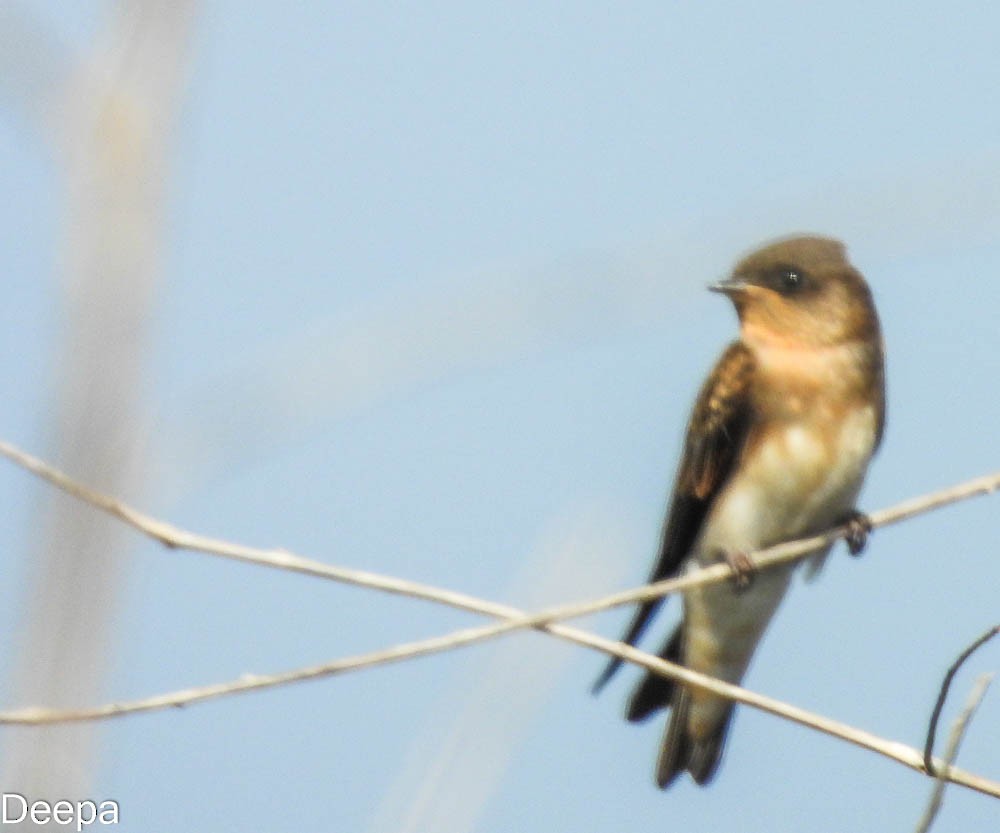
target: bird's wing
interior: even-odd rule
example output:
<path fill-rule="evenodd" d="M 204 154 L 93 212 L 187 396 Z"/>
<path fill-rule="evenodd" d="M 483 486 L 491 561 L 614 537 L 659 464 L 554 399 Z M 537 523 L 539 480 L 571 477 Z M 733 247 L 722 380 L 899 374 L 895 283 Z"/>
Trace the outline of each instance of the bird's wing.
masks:
<path fill-rule="evenodd" d="M 649 578 L 653 582 L 677 575 L 700 530 L 709 508 L 725 483 L 745 442 L 750 420 L 750 390 L 754 367 L 752 353 L 742 342 L 734 342 L 723 353 L 698 395 L 688 426 L 683 454 L 661 539 L 658 557 Z M 662 602 L 662 597 L 640 604 L 622 641 L 633 646 Z M 621 665 L 621 658 L 613 657 L 593 686 L 594 693 L 599 691 Z"/>

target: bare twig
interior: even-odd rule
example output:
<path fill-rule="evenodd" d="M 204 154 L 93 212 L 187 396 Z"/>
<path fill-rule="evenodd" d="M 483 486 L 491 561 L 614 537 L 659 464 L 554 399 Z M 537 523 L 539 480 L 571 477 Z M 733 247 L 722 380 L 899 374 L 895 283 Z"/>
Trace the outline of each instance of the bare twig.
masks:
<path fill-rule="evenodd" d="M 472 612 L 510 620 L 493 626 L 486 639 L 514 630 L 532 628 L 544 630 L 546 622 L 576 618 L 627 604 L 648 600 L 727 580 L 732 576 L 732 569 L 724 563 L 698 570 L 679 578 L 669 579 L 619 592 L 594 600 L 567 604 L 533 615 L 523 614 L 511 619 L 511 608 L 459 592 L 361 570 L 340 567 L 302 557 L 281 548 L 258 548 L 188 532 L 145 514 L 118 500 L 84 486 L 56 468 L 4 441 L 0 441 L 0 455 L 74 497 L 122 521 L 169 548 L 189 550 L 332 580 L 343 583 L 429 601 Z M 873 529 L 894 524 L 923 513 L 976 496 L 989 494 L 1000 488 L 1000 471 L 870 513 L 869 517 Z M 848 529 L 839 525 L 822 534 L 781 544 L 750 553 L 758 569 L 798 560 L 842 538 Z"/>
<path fill-rule="evenodd" d="M 1000 624 L 991 628 L 967 647 L 958 657 L 948 670 L 942 682 L 929 724 L 924 750 L 924 763 L 926 771 L 932 776 L 936 775 L 933 764 L 932 756 L 938 722 L 952 682 L 957 672 L 967 659 L 980 647 L 1000 632 Z"/>
<path fill-rule="evenodd" d="M 182 707 L 196 702 L 344 673 L 457 648 L 498 635 L 499 625 L 465 629 L 441 636 L 394 646 L 386 649 L 271 675 L 245 675 L 234 681 L 187 689 L 137 700 L 78 710 L 55 710 L 33 707 L 0 713 L 0 724 L 24 724 L 39 725 L 110 718 L 171 707 Z M 842 739 L 901 763 L 919 772 L 925 772 L 920 751 L 905 744 L 887 740 L 868 732 L 699 673 L 626 645 L 564 625 L 548 624 L 544 628 L 554 635 L 623 659 L 652 671 Z M 948 781 L 1000 798 L 1000 783 L 951 767 L 946 769 Z M 537 621 L 554 615 L 550 611 L 528 616 L 513 608 L 504 608 L 512 618 Z"/>
<path fill-rule="evenodd" d="M 954 722 L 945 753 L 943 766 L 936 776 L 936 781 L 927 807 L 914 833 L 927 833 L 937 814 L 943 801 L 944 790 L 947 782 L 947 771 L 956 759 L 960 743 L 971 720 L 983 699 L 994 675 L 988 672 L 978 678 L 962 711 Z M 929 755 L 925 760 L 925 764 L 929 759 Z"/>
<path fill-rule="evenodd" d="M 467 595 L 377 574 L 331 566 L 276 549 L 265 550 L 192 534 L 146 515 L 113 498 L 92 491 L 42 461 L 0 441 L 0 454 L 68 493 L 117 518 L 170 547 L 192 550 L 424 599 L 507 620 L 315 666 L 269 675 L 245 675 L 236 681 L 183 690 L 138 700 L 79 710 L 54 710 L 34 707 L 0 713 L 0 724 L 42 724 L 100 719 L 170 707 L 337 674 L 456 648 L 495 637 L 518 629 L 535 628 L 641 666 L 662 675 L 779 716 L 861 746 L 921 772 L 926 772 L 920 751 L 691 670 L 625 645 L 568 626 L 555 624 L 555 620 L 577 617 L 620 605 L 725 580 L 732 574 L 726 564 L 708 568 L 688 576 L 611 595 L 598 600 L 558 606 L 534 614 Z M 990 493 L 1000 487 L 1000 473 L 977 479 L 871 514 L 872 527 L 884 526 L 974 495 Z M 829 544 L 845 533 L 841 526 L 824 534 L 773 547 L 754 554 L 755 563 L 761 568 L 794 560 Z M 1000 798 L 1000 783 L 951 767 L 947 771 L 947 780 Z"/>
<path fill-rule="evenodd" d="M 178 691 L 133 701 L 77 710 L 53 710 L 34 707 L 0 713 L 0 724 L 48 724 L 102 719 L 190 704 L 210 699 L 344 673 L 460 647 L 496 635 L 496 627 L 485 626 L 458 631 L 438 637 L 397 645 L 383 650 L 271 675 L 245 675 L 234 681 Z M 920 772 L 925 772 L 920 751 L 904 744 L 887 740 L 865 731 L 696 672 L 625 645 L 567 626 L 549 624 L 546 629 L 554 635 L 623 659 L 652 671 L 842 739 L 890 758 Z M 1000 798 L 1000 783 L 949 766 L 946 780 Z M 509 615 L 527 619 L 537 619 L 547 616 L 544 612 L 530 617 L 512 608 L 507 608 Z"/>

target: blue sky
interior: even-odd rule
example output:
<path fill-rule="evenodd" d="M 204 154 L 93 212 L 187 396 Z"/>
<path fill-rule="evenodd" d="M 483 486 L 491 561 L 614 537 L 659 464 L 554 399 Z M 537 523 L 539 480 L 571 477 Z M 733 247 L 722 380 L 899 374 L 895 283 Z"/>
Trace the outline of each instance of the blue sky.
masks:
<path fill-rule="evenodd" d="M 869 509 L 999 468 L 1000 116 L 994 10 L 962 13 L 926 3 L 757 4 L 353 3 L 248 7 L 219 1 L 201 7 L 170 163 L 163 272 L 155 300 L 143 400 L 149 423 L 141 504 L 181 526 L 249 543 L 284 546 L 325 561 L 428 581 L 528 608 L 641 583 L 650 562 L 687 412 L 699 381 L 736 328 L 732 309 L 702 288 L 763 239 L 804 229 L 840 237 L 872 283 L 888 347 L 889 427 L 861 501 Z M 619 830 L 752 831 L 912 829 L 931 788 L 925 778 L 870 754 L 743 707 L 717 781 L 705 791 L 686 782 L 663 794 L 651 785 L 660 725 L 629 726 L 619 719 L 631 672 L 595 700 L 588 692 L 601 658 L 530 633 L 446 656 L 105 725 L 95 792 L 121 802 L 124 830 L 481 831 Z M 997 620 L 996 499 L 980 499 L 876 534 L 863 560 L 834 557 L 817 583 L 796 582 L 745 682 L 749 687 L 894 739 L 920 746 L 942 673 L 961 648 Z M 317 662 L 467 625 L 475 618 L 417 602 L 163 550 L 130 535 L 127 596 L 116 619 L 117 655 L 107 697 L 119 699 Z M 61 173 L 6 88 L 0 127 L 0 253 L 8 296 L 0 336 L 1 435 L 43 455 L 52 442 L 51 403 L 60 320 Z M 40 486 L 3 467 L 0 568 L 17 603 L 3 606 L 0 633 L 16 633 L 29 571 L 25 563 Z M 90 49 L 109 12 L 87 4 L 23 3 L 73 48 Z M 1000 779 L 1000 705 L 989 694 L 960 753 L 963 767 Z M 1000 817 L 995 801 L 951 787 L 935 831 L 991 829 Z M 997 666 L 990 647 L 957 679 L 950 716 L 978 673 Z M 605 635 L 618 635 L 622 610 L 586 622 Z M 0 664 L 12 668 L 10 637 L 0 639 Z"/>

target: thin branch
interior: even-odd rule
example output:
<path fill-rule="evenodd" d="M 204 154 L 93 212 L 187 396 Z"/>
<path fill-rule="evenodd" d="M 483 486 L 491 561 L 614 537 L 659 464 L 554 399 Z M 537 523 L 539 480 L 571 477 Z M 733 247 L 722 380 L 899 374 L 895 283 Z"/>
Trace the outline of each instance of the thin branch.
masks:
<path fill-rule="evenodd" d="M 523 628 L 546 629 L 545 624 L 551 621 L 576 618 L 619 606 L 665 596 L 727 580 L 732 577 L 732 569 L 725 563 L 697 570 L 684 576 L 622 591 L 594 600 L 553 607 L 540 614 L 511 617 L 511 608 L 459 592 L 361 570 L 339 567 L 299 556 L 281 548 L 257 548 L 191 533 L 147 515 L 116 499 L 84 486 L 56 468 L 4 441 L 0 441 L 0 455 L 74 497 L 120 520 L 170 548 L 187 550 L 328 579 L 347 584 L 425 600 L 472 612 L 510 620 L 494 625 L 487 638 Z M 899 503 L 868 515 L 873 529 L 894 524 L 910 518 L 975 496 L 989 494 L 1000 488 L 1000 471 Z M 758 569 L 798 560 L 844 537 L 848 529 L 842 525 L 818 535 L 781 544 L 749 553 Z"/>
<path fill-rule="evenodd" d="M 34 707 L 0 713 L 0 724 L 42 724 L 100 719 L 170 707 L 337 674 L 460 647 L 529 626 L 630 662 L 667 677 L 770 713 L 861 746 L 921 772 L 926 772 L 920 751 L 691 670 L 625 645 L 571 627 L 555 624 L 555 619 L 571 618 L 639 600 L 724 580 L 732 575 L 728 565 L 717 565 L 686 577 L 623 592 L 594 601 L 558 606 L 533 614 L 463 594 L 366 572 L 334 567 L 300 557 L 283 550 L 263 550 L 188 533 L 150 517 L 110 497 L 88 489 L 51 466 L 1 441 L 0 454 L 68 493 L 117 518 L 170 547 L 193 550 L 438 602 L 478 613 L 505 618 L 504 622 L 460 630 L 443 636 L 394 646 L 383 650 L 274 675 L 244 675 L 239 680 L 87 709 L 61 711 Z M 974 495 L 990 493 L 1000 487 L 1000 473 L 976 479 L 872 514 L 872 527 L 884 526 Z M 754 553 L 755 562 L 760 568 L 797 559 L 835 541 L 845 533 L 840 526 L 831 532 Z M 947 780 L 1000 798 L 1000 783 L 951 767 L 947 769 Z"/>
<path fill-rule="evenodd" d="M 924 762 L 926 771 L 933 776 L 935 772 L 932 761 L 933 748 L 939 719 L 954 677 L 966 660 L 980 647 L 1000 632 L 1000 625 L 995 625 L 967 647 L 949 668 L 942 682 L 937 700 L 935 704 L 929 724 L 924 750 Z"/>
<path fill-rule="evenodd" d="M 37 725 L 103 719 L 172 707 L 182 707 L 196 702 L 350 672 L 457 648 L 498 635 L 499 625 L 463 629 L 441 636 L 397 645 L 381 650 L 271 675 L 245 675 L 234 681 L 187 689 L 137 700 L 78 710 L 54 710 L 36 707 L 0 712 L 0 724 L 26 724 Z M 626 645 L 565 625 L 547 624 L 544 629 L 556 636 L 615 656 L 664 676 L 747 705 L 842 739 L 903 764 L 921 773 L 925 772 L 920 751 L 901 743 L 887 740 L 868 732 L 702 674 Z M 946 780 L 1000 798 L 1000 783 L 948 766 Z M 553 612 L 543 612 L 529 616 L 513 608 L 504 608 L 509 616 L 525 620 L 547 619 Z"/>
<path fill-rule="evenodd" d="M 992 673 L 985 673 L 978 678 L 962 711 L 954 722 L 944 756 L 944 765 L 936 776 L 936 782 L 927 807 L 914 833 L 927 833 L 931 826 L 942 804 L 944 792 L 947 781 L 947 771 L 956 759 L 960 743 L 994 676 Z"/>

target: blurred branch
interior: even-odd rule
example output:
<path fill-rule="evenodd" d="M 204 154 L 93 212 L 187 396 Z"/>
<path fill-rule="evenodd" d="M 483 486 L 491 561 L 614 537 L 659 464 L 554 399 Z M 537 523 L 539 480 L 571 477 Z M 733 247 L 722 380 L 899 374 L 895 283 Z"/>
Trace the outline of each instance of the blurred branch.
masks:
<path fill-rule="evenodd" d="M 46 432 L 52 436 L 52 456 L 110 492 L 133 490 L 136 455 L 144 436 L 143 394 L 148 320 L 160 269 L 165 196 L 177 106 L 183 90 L 196 0 L 128 0 L 111 4 L 92 42 L 76 51 L 62 44 L 43 22 L 18 5 L 0 7 L 0 91 L 7 93 L 63 164 L 58 182 L 63 199 L 56 291 L 63 329 L 50 363 L 54 371 Z M 29 586 L 9 677 L 15 702 L 46 701 L 56 706 L 100 698 L 115 644 L 114 613 L 124 591 L 125 568 L 121 526 L 53 493 L 44 493 L 37 505 L 36 534 L 31 541 Z M 40 734 L 13 730 L 5 737 L 2 781 L 29 795 L 86 796 L 95 758 L 94 726 L 73 726 Z"/>
<path fill-rule="evenodd" d="M 984 697 L 994 675 L 988 672 L 978 678 L 962 711 L 953 725 L 945 753 L 943 765 L 935 776 L 936 782 L 928 805 L 914 833 L 927 833 L 942 804 L 944 791 L 948 779 L 947 775 L 957 757 L 958 749 L 967 728 Z M 930 755 L 925 753 L 925 765 L 931 773 L 935 772 L 929 765 Z"/>
<path fill-rule="evenodd" d="M 33 707 L 0 713 L 0 724 L 45 724 L 87 721 L 165 708 L 347 672 L 460 647 L 518 629 L 535 628 L 641 666 L 659 674 L 796 722 L 886 756 L 918 771 L 928 772 L 918 750 L 685 668 L 620 643 L 554 622 L 558 619 L 571 618 L 631 602 L 725 580 L 732 574 L 726 564 L 705 569 L 686 577 L 607 596 L 599 600 L 554 607 L 531 615 L 515 608 L 418 583 L 322 564 L 282 550 L 264 550 L 189 533 L 146 515 L 113 498 L 83 486 L 55 468 L 5 442 L 0 442 L 0 454 L 65 492 L 117 518 L 171 548 L 187 549 L 419 598 L 508 620 L 501 623 L 456 631 L 439 637 L 397 645 L 384 650 L 272 675 L 246 675 L 233 681 L 88 709 L 62 710 Z M 1000 472 L 904 502 L 870 515 L 874 529 L 977 495 L 990 493 L 1000 487 Z M 758 568 L 794 560 L 836 540 L 846 531 L 839 526 L 827 533 L 760 551 L 753 556 Z M 944 770 L 947 780 L 1000 798 L 1000 783 L 949 766 Z"/>

